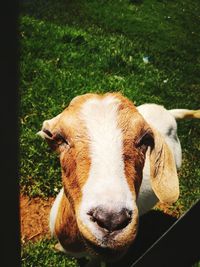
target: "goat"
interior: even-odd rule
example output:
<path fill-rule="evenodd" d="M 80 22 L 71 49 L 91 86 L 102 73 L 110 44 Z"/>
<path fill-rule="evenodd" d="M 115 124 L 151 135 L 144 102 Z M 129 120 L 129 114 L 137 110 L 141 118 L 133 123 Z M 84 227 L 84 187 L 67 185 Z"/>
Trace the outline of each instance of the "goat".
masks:
<path fill-rule="evenodd" d="M 52 119 L 44 121 L 39 135 L 45 139 L 53 149 L 59 153 L 62 173 L 62 188 L 55 200 L 50 213 L 50 231 L 58 240 L 57 249 L 75 257 L 82 257 L 89 253 L 92 257 L 106 261 L 111 260 L 117 260 L 124 255 L 136 236 L 139 217 L 150 209 L 159 201 L 166 203 L 173 203 L 179 198 L 179 183 L 176 169 L 181 167 L 181 146 L 177 134 L 177 126 L 176 119 L 187 117 L 200 118 L 200 110 L 195 111 L 183 109 L 167 110 L 162 106 L 154 104 L 145 104 L 137 107 L 129 100 L 119 93 L 107 93 L 103 95 L 93 94 L 87 94 L 75 97 L 64 111 Z"/>

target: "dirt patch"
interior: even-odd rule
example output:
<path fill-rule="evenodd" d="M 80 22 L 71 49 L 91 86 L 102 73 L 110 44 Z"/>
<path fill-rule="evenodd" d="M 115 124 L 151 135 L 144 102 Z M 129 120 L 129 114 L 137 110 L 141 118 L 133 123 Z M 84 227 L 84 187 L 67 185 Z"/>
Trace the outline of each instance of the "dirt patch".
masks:
<path fill-rule="evenodd" d="M 34 198 L 30 198 L 26 196 L 22 195 L 20 197 L 20 212 L 21 234 L 21 242 L 24 243 L 30 240 L 33 241 L 46 237 L 48 238 L 50 237 L 49 226 L 49 214 L 54 198 L 50 198 L 46 200 L 43 199 L 38 197 Z"/>

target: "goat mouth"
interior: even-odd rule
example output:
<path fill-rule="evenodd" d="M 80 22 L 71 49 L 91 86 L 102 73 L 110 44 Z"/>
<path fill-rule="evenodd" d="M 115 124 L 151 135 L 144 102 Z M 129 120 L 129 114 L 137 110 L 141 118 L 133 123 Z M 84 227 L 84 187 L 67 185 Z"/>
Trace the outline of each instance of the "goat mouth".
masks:
<path fill-rule="evenodd" d="M 108 242 L 106 239 L 101 243 L 105 243 L 104 244 L 103 246 L 100 246 L 94 243 L 83 237 L 83 240 L 86 248 L 89 253 L 101 259 L 109 262 L 110 261 L 116 261 L 120 259 L 127 251 L 129 246 L 128 246 L 121 248 L 116 249 L 106 246 L 107 241 Z M 114 248 L 114 244 L 113 242 L 113 246 Z"/>
<path fill-rule="evenodd" d="M 93 239 L 95 240 L 90 240 L 86 237 L 82 235 L 81 236 L 86 249 L 88 253 L 98 258 L 107 262 L 113 262 L 117 261 L 123 257 L 126 253 L 132 243 L 134 243 L 135 238 L 133 238 L 130 242 L 130 240 L 126 243 L 117 241 L 113 236 L 117 233 L 112 233 L 113 237 L 113 239 L 108 233 L 107 237 L 106 234 L 101 240 Z"/>
<path fill-rule="evenodd" d="M 137 235 L 138 217 L 135 216 L 124 228 L 120 229 L 115 229 L 115 230 L 102 228 L 99 224 L 90 220 L 87 221 L 87 224 L 82 222 L 82 220 L 78 217 L 77 223 L 79 228 L 79 232 L 86 249 L 91 255 L 98 257 L 106 261 L 113 261 L 117 260 L 123 256 L 134 241 Z"/>

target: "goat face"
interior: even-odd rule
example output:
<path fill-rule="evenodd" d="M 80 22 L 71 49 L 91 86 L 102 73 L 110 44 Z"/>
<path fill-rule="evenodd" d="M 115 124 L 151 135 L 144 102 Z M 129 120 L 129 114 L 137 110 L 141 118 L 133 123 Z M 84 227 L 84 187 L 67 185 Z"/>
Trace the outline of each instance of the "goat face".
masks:
<path fill-rule="evenodd" d="M 151 165 L 152 182 L 155 192 L 160 199 L 171 201 L 177 198 L 177 181 L 176 176 L 171 184 L 165 183 L 165 175 L 163 175 L 164 166 L 160 161 L 161 155 L 167 151 L 164 149 L 165 143 L 160 141 L 156 144 L 156 140 L 161 138 L 146 122 L 137 110 L 133 103 L 119 94 L 111 94 L 109 93 L 101 96 L 93 94 L 87 94 L 82 96 L 76 97 L 64 111 L 56 117 L 43 123 L 43 127 L 40 133 L 49 143 L 50 145 L 60 153 L 60 160 L 62 171 L 62 181 L 65 194 L 70 203 L 73 210 L 79 232 L 88 247 L 94 252 L 103 256 L 118 256 L 124 253 L 135 238 L 137 230 L 138 218 L 138 211 L 136 202 L 142 179 L 142 172 L 148 147 L 150 147 L 151 153 L 150 165 Z M 171 171 L 175 177 L 176 175 L 175 166 L 171 166 Z M 164 184 L 168 191 L 159 188 L 160 184 Z M 171 154 L 167 159 L 165 154 L 165 159 L 171 160 Z M 160 178 L 156 178 L 159 174 Z"/>

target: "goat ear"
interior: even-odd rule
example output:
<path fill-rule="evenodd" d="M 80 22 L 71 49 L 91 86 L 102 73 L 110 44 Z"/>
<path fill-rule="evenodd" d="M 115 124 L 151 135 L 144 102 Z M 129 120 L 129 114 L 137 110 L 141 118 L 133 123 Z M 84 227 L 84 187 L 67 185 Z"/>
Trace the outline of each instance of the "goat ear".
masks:
<path fill-rule="evenodd" d="M 179 184 L 176 167 L 174 157 L 169 147 L 166 143 L 164 139 L 159 132 L 154 129 L 153 131 L 154 135 L 154 145 L 151 149 L 150 154 L 150 170 L 151 182 L 154 192 L 158 198 L 162 202 L 169 203 L 173 203 L 178 199 L 179 195 Z"/>
<path fill-rule="evenodd" d="M 37 135 L 41 136 L 44 139 L 48 140 L 52 140 L 53 136 L 53 130 L 55 127 L 60 117 L 60 114 L 55 117 L 49 120 L 45 120 L 43 123 L 42 128 L 38 133 L 37 131 Z"/>

